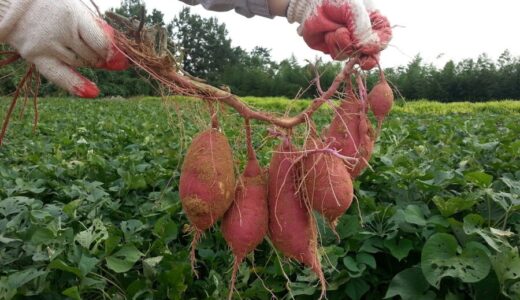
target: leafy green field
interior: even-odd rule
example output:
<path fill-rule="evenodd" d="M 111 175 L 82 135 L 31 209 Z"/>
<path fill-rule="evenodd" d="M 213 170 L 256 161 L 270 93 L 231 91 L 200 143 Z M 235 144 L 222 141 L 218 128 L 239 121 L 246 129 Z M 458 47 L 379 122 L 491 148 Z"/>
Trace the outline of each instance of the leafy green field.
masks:
<path fill-rule="evenodd" d="M 190 238 L 177 194 L 177 185 L 182 158 L 192 136 L 207 125 L 204 106 L 187 99 L 163 103 L 155 99 L 133 100 L 86 100 L 42 99 L 40 107 L 41 122 L 33 135 L 31 111 L 22 120 L 16 113 L 0 156 L 0 299 L 19 299 L 32 296 L 39 299 L 221 299 L 227 298 L 232 257 L 218 229 L 207 234 L 198 249 L 200 280 L 192 277 L 188 256 Z M 339 240 L 320 223 L 322 262 L 329 286 L 328 299 L 520 299 L 520 258 L 518 250 L 520 226 L 520 102 L 509 101 L 478 105 L 462 104 L 447 105 L 422 102 L 398 105 L 386 123 L 369 170 L 356 183 L 357 204 L 342 218 L 338 228 Z M 241 299 L 270 299 L 272 294 L 281 299 L 316 299 L 319 293 L 315 275 L 297 264 L 283 259 L 265 241 L 240 269 L 237 286 Z M 244 161 L 244 137 L 239 119 L 226 109 L 220 120 L 236 151 L 237 171 Z M 282 113 L 289 107 L 300 110 L 304 102 L 249 98 L 248 102 L 257 107 Z M 266 164 L 275 141 L 267 139 L 265 127 L 255 124 L 254 137 L 262 163 Z M 330 118 L 330 110 L 324 109 L 315 118 L 323 126 Z M 2 100 L 0 106 L 4 112 L 9 102 Z"/>

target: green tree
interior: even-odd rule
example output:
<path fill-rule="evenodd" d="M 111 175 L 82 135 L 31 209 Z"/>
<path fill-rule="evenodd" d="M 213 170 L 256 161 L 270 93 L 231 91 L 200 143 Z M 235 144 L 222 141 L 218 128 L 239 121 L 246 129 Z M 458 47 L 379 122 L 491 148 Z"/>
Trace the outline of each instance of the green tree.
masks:
<path fill-rule="evenodd" d="M 172 20 L 173 36 L 174 42 L 180 49 L 183 59 L 183 69 L 192 75 L 202 78 L 213 84 L 221 84 L 221 76 L 225 66 L 237 62 L 236 58 L 233 56 L 234 52 L 231 46 L 231 41 L 227 36 L 228 33 L 225 25 L 218 22 L 216 18 L 211 18 L 207 19 L 191 13 L 190 8 L 185 8 Z"/>

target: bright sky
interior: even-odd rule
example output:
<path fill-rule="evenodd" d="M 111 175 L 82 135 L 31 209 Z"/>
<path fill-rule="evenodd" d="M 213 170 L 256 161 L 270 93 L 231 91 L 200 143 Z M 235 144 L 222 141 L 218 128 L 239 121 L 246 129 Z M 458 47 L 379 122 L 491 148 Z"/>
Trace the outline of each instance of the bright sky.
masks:
<path fill-rule="evenodd" d="M 476 58 L 483 52 L 488 53 L 492 59 L 496 59 L 507 48 L 515 56 L 520 56 L 520 38 L 514 33 L 519 27 L 520 0 L 406 0 L 375 0 L 381 10 L 389 19 L 393 26 L 397 26 L 394 30 L 394 38 L 382 57 L 382 64 L 386 67 L 405 65 L 417 54 L 421 55 L 426 62 L 441 66 L 449 59 L 459 61 L 465 58 Z M 248 19 L 233 12 L 218 13 L 206 11 L 200 6 L 191 8 L 193 12 L 205 17 L 217 17 L 221 23 L 225 23 L 234 45 L 250 50 L 255 46 L 261 46 L 271 49 L 273 58 L 279 61 L 293 54 L 301 61 L 315 58 L 319 53 L 308 48 L 301 37 L 296 34 L 297 25 L 288 23 L 285 18 L 276 18 L 272 20 L 260 17 Z M 144 0 L 150 10 L 155 8 L 165 13 L 168 22 L 185 6 L 181 1 L 171 0 Z M 101 0 L 97 1 L 102 11 L 112 7 L 119 6 L 120 0 Z"/>

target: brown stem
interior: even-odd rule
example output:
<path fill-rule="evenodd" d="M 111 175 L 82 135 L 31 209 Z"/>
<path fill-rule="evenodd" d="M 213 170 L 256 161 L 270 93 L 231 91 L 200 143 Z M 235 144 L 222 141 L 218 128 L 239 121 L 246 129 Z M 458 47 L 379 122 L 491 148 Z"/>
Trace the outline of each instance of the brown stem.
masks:
<path fill-rule="evenodd" d="M 2 129 L 0 135 L 0 146 L 2 146 L 3 145 L 3 141 L 7 130 L 10 119 L 15 107 L 20 94 L 24 86 L 28 79 L 32 74 L 34 70 L 34 66 L 30 66 L 27 72 L 20 82 L 13 97 L 12 101 L 5 118 L 3 124 Z"/>
<path fill-rule="evenodd" d="M 162 78 L 166 78 L 169 80 L 159 80 L 164 84 L 175 90 L 180 90 L 183 95 L 218 101 L 227 105 L 233 108 L 243 117 L 247 119 L 253 119 L 269 123 L 283 128 L 290 129 L 301 124 L 306 122 L 307 118 L 311 118 L 314 113 L 329 99 L 334 95 L 353 69 L 356 63 L 356 60 L 350 60 L 345 66 L 342 72 L 338 74 L 329 89 L 322 94 L 319 98 L 314 99 L 309 107 L 304 111 L 296 116 L 288 117 L 277 117 L 271 114 L 264 112 L 255 110 L 251 108 L 238 97 L 234 95 L 211 86 L 204 83 L 194 81 L 175 72 L 170 71 L 166 73 L 160 71 L 157 73 L 153 72 L 151 76 Z"/>
<path fill-rule="evenodd" d="M 218 130 L 220 127 L 219 121 L 218 120 L 218 116 L 215 107 L 214 103 L 210 101 L 208 101 L 208 105 L 210 113 L 211 123 L 212 129 L 214 129 Z"/>
<path fill-rule="evenodd" d="M 18 53 L 12 52 L 2 52 L 0 55 L 8 54 L 11 55 L 11 56 L 0 61 L 0 67 L 2 67 L 14 62 L 20 59 L 21 57 Z"/>
<path fill-rule="evenodd" d="M 24 102 L 21 110 L 20 111 L 19 117 L 20 121 L 22 119 L 25 112 L 26 107 L 28 102 L 29 96 L 28 91 L 28 87 L 26 84 L 24 87 Z M 32 75 L 30 80 L 29 78 L 29 81 L 32 80 Z"/>
<path fill-rule="evenodd" d="M 34 79 L 35 83 L 35 86 L 33 92 L 34 115 L 33 135 L 35 133 L 38 125 L 39 119 L 38 101 L 38 97 L 41 84 L 41 79 L 38 73 L 37 72 L 33 72 Z"/>
<path fill-rule="evenodd" d="M 324 93 L 324 92 L 321 85 L 321 79 L 320 81 L 321 75 L 317 67 L 315 64 L 311 64 L 311 68 L 313 69 L 315 76 L 314 83 L 315 81 L 316 88 L 320 96 L 321 95 Z"/>
<path fill-rule="evenodd" d="M 245 120 L 246 140 L 247 144 L 247 148 L 248 160 L 250 161 L 257 160 L 256 155 L 252 142 L 252 135 L 251 131 L 250 120 L 246 118 Z"/>
<path fill-rule="evenodd" d="M 312 116 L 321 106 L 332 98 L 344 82 L 350 80 L 350 76 L 355 72 L 355 66 L 360 63 L 357 57 L 351 58 L 345 65 L 343 70 L 336 77 L 332 85 L 310 104 L 308 108 L 296 116 L 284 117 L 279 117 L 269 113 L 256 110 L 250 107 L 246 104 L 238 97 L 229 92 L 214 87 L 203 82 L 197 81 L 184 75 L 182 70 L 172 55 L 159 56 L 145 43 L 141 43 L 130 40 L 123 33 L 118 33 L 115 37 L 115 41 L 114 46 L 126 54 L 127 58 L 137 66 L 143 70 L 165 87 L 168 88 L 170 93 L 185 96 L 197 98 L 202 100 L 219 102 L 231 107 L 245 119 L 256 120 L 269 123 L 276 126 L 289 130 L 303 123 L 312 118 Z M 126 23 L 123 17 L 119 16 L 113 19 L 120 23 Z"/>

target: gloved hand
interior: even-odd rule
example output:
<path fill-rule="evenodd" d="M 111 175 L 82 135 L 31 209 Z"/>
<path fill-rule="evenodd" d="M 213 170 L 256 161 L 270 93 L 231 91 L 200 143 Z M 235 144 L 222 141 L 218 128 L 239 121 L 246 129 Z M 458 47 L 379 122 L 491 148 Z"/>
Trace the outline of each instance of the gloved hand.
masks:
<path fill-rule="evenodd" d="M 371 0 L 291 0 L 287 12 L 288 21 L 300 23 L 299 32 L 311 48 L 331 55 L 333 59 L 342 60 L 358 54 L 367 70 L 375 66 L 380 51 L 386 48 L 392 37 L 392 31 L 388 20 L 375 7 Z"/>
<path fill-rule="evenodd" d="M 0 0 L 0 41 L 10 44 L 25 59 L 34 64 L 42 75 L 59 86 L 80 97 L 91 98 L 98 96 L 99 90 L 95 84 L 79 74 L 74 68 L 83 66 L 104 68 L 110 70 L 122 70 L 128 67 L 128 59 L 113 45 L 114 29 L 97 17 L 79 0 Z"/>

